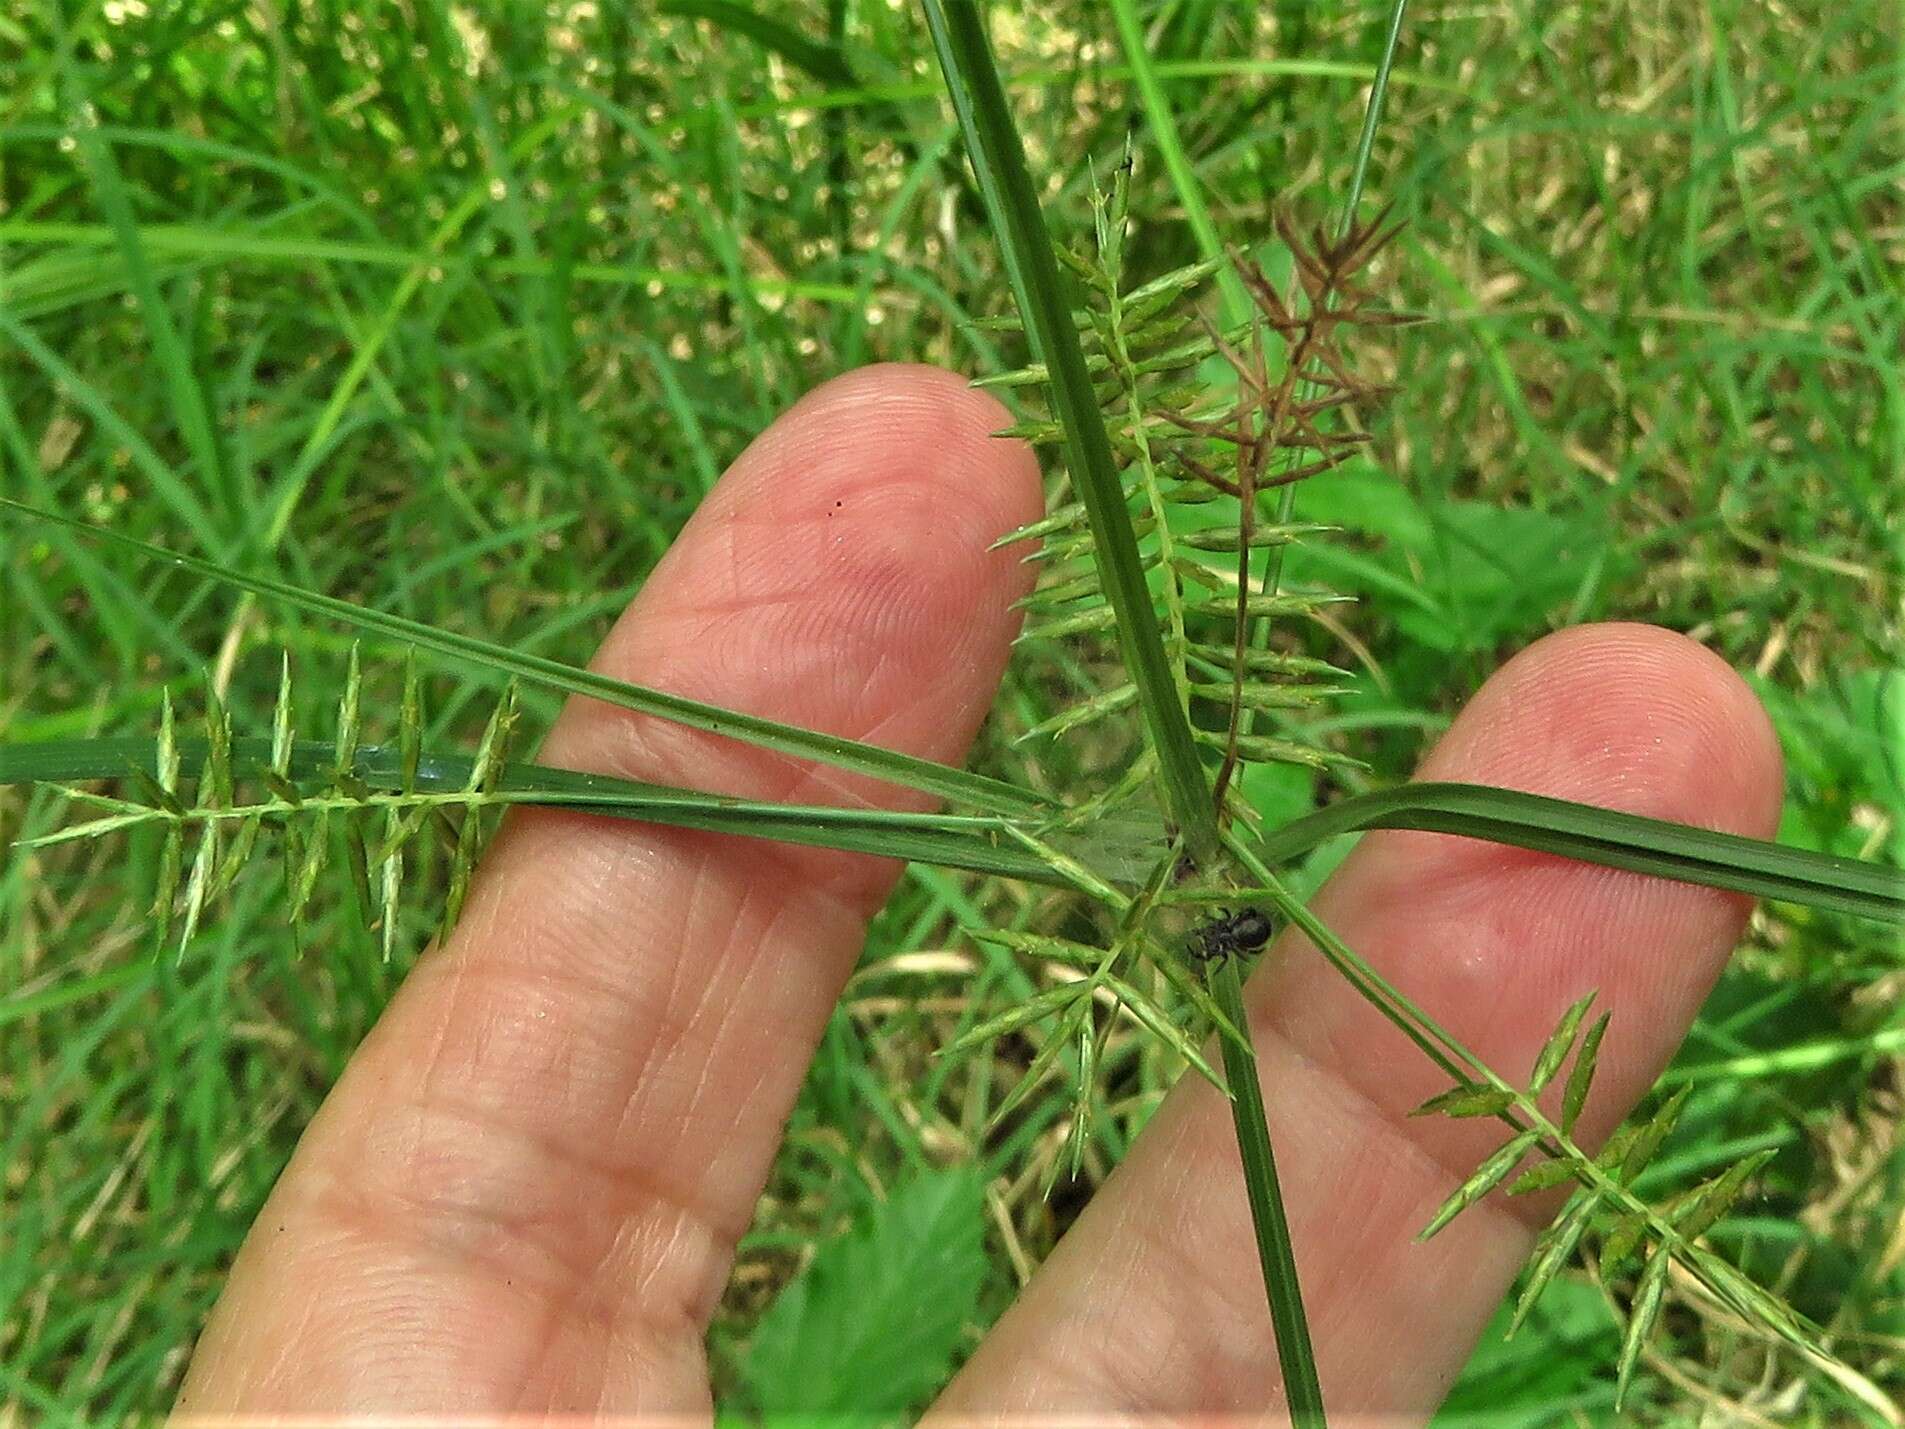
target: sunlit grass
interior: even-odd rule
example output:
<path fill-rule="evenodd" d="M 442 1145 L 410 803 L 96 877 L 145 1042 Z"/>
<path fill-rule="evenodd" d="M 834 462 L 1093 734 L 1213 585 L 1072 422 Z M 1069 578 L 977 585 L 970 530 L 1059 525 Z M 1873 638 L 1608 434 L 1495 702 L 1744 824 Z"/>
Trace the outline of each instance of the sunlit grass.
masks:
<path fill-rule="evenodd" d="M 727 459 L 797 394 L 851 360 L 934 359 L 978 375 L 1023 361 L 1015 340 L 968 323 L 1006 310 L 1005 287 L 911 13 L 857 6 L 842 87 L 689 20 L 618 18 L 433 34 L 421 59 L 400 29 L 234 13 L 223 29 L 162 5 L 133 25 L 82 18 L 69 72 L 50 4 L 0 21 L 0 144 L 0 493 L 550 659 L 579 663 Z M 1423 11 L 1374 156 L 1372 185 L 1410 224 L 1385 263 L 1400 304 L 1442 319 L 1400 333 L 1377 460 L 1306 487 L 1300 515 L 1349 529 L 1289 565 L 1369 598 L 1334 617 L 1366 658 L 1332 737 L 1390 779 L 1507 650 L 1569 620 L 1629 616 L 1693 632 L 1759 681 L 1788 746 L 1788 840 L 1866 858 L 1901 847 L 1896 544 L 1905 453 L 1899 184 L 1905 170 L 1885 12 L 1863 4 L 1793 10 Z M 396 982 L 341 866 L 326 871 L 301 959 L 266 883 L 240 883 L 185 965 L 151 959 L 144 925 L 161 839 L 0 858 L 0 1165 L 0 1397 L 30 1421 L 64 1405 L 106 1418 L 164 1406 L 223 1269 L 303 1123 Z M 963 1028 L 1040 989 L 1018 960 L 955 929 L 1036 925 L 1039 895 L 1014 885 L 917 868 L 884 915 L 821 1052 L 717 1332 L 725 1386 L 743 1383 L 749 1329 L 801 1256 L 918 1159 L 971 1153 L 993 1186 L 983 1321 L 1063 1229 L 1081 1195 L 1039 1195 L 1068 1130 L 1066 1095 L 1035 1098 L 992 1140 L 986 1116 L 1023 1068 L 933 1059 Z M 1898 1271 L 1881 1260 L 1905 1199 L 1890 1160 L 1898 948 L 1850 918 L 1767 908 L 1670 1077 L 1694 1089 L 1666 1158 L 1677 1175 L 1774 1149 L 1768 1200 L 1720 1231 L 1723 1246 L 1839 1332 L 1838 1351 L 1896 1390 Z M 266 731 L 286 646 L 313 713 L 336 707 L 350 637 L 232 597 L 122 553 L 11 525 L 0 553 L 0 734 L 10 739 L 153 731 L 163 682 L 191 690 L 212 656 L 239 729 Z M 1310 26 L 1289 63 L 1270 16 L 1199 25 L 1137 6 L 1215 231 L 1243 247 L 1268 239 L 1273 202 L 1322 219 L 1343 187 L 1385 5 Z M 1115 164 L 1136 105 L 1110 11 L 1080 3 L 1000 28 L 1011 93 L 1055 221 L 1089 230 L 1087 158 Z M 1580 1278 L 1509 1346 L 1487 1343 L 1450 1410 L 1606 1415 L 1615 1353 L 1595 1288 Z M 1780 1417 L 1763 1359 L 1689 1313 L 1638 1371 L 1646 1413 L 1736 1401 Z M 1135 1036 L 1110 1044 L 1083 1179 L 1102 1178 L 1177 1071 L 1161 1049 Z M 978 768 L 1021 783 L 1027 752 L 1009 745 L 1103 675 L 1055 653 L 1015 669 Z M 1130 261 L 1141 278 L 1198 256 L 1171 176 L 1139 132 Z M 432 743 L 472 748 L 501 686 L 433 679 L 425 703 Z M 45 835 L 73 816 L 50 792 L 0 795 L 0 840 Z M 854 160 L 842 249 L 820 111 L 842 115 Z M 1275 770 L 1244 786 L 1259 806 L 1295 812 L 1309 777 Z M 395 664 L 370 671 L 371 718 L 399 704 Z M 83 147 L 60 139 L 85 103 L 104 125 Z M 1089 752 L 1057 750 L 1049 778 L 1088 774 Z M 825 5 L 786 11 L 807 36 L 827 35 Z M 525 692 L 531 737 L 555 699 Z"/>

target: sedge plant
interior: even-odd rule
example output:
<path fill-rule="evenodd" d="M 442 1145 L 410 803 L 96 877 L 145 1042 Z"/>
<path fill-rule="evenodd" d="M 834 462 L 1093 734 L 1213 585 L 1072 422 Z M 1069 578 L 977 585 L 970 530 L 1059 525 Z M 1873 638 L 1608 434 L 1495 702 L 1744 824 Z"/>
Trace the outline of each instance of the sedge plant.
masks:
<path fill-rule="evenodd" d="M 1350 761 L 1310 730 L 1344 673 L 1286 636 L 1326 617 L 1338 593 L 1283 584 L 1284 551 L 1330 533 L 1298 519 L 1301 484 L 1362 450 L 1382 386 L 1361 376 L 1356 348 L 1407 317 L 1382 305 L 1373 273 L 1396 228 L 1359 202 L 1404 8 L 1394 4 L 1343 211 L 1321 225 L 1278 219 L 1287 280 L 1224 248 L 1194 180 L 1128 0 L 1112 8 L 1153 133 L 1203 253 L 1198 261 L 1137 284 L 1126 280 L 1130 155 L 1110 156 L 1095 190 L 1093 230 L 1074 244 L 1052 234 L 973 0 L 924 0 L 943 76 L 1016 299 L 1017 315 L 989 326 L 1021 336 L 1032 361 L 985 379 L 1023 405 L 1012 433 L 1055 455 L 1065 478 L 1048 515 L 1007 538 L 1042 564 L 1023 639 L 1088 650 L 1101 686 L 1027 733 L 1034 744 L 1122 730 L 1127 744 L 1103 786 L 1070 798 L 667 694 L 262 575 L 207 522 L 192 523 L 204 556 L 162 548 L 40 505 L 0 497 L 0 519 L 76 559 L 101 542 L 271 605 L 335 622 L 377 650 L 405 649 L 396 717 L 371 738 L 360 647 L 349 646 L 341 695 L 314 738 L 286 657 L 269 727 L 235 731 L 220 693 L 238 642 L 212 656 L 202 694 L 165 696 L 150 735 L 53 739 L 0 746 L 0 783 L 46 785 L 86 812 L 23 849 L 150 834 L 162 848 L 150 907 L 162 961 L 182 958 L 241 880 L 269 877 L 260 854 L 274 845 L 290 923 L 298 928 L 331 862 L 342 862 L 386 960 L 403 945 L 402 894 L 423 868 L 443 891 L 439 928 L 454 922 L 494 815 L 517 803 L 888 856 L 1067 890 L 1101 934 L 973 927 L 972 936 L 1055 972 L 1044 990 L 970 1026 L 945 1050 L 974 1057 L 1012 1036 L 1038 1047 L 995 1123 L 1057 1077 L 1073 1083 L 1069 1165 L 1077 1170 L 1091 1134 L 1091 1088 L 1114 1026 L 1133 1024 L 1230 1100 L 1277 1351 L 1295 1421 L 1324 1423 L 1322 1398 L 1242 997 L 1243 967 L 1277 920 L 1294 927 L 1451 1082 L 1420 1114 L 1496 1120 L 1502 1139 L 1421 1230 L 1426 1239 L 1489 1195 L 1567 1191 L 1513 1307 L 1518 1325 L 1562 1269 L 1587 1253 L 1604 1277 L 1633 1273 L 1617 1368 L 1623 1392 L 1660 1319 L 1671 1274 L 1868 1405 L 1878 1392 L 1826 1350 L 1819 1329 L 1716 1252 L 1703 1237 L 1753 1186 L 1768 1153 L 1750 1153 L 1664 1200 L 1640 1187 L 1686 1101 L 1677 1093 L 1592 1151 L 1574 1139 L 1613 1009 L 1582 988 L 1529 1069 L 1492 1069 L 1317 919 L 1287 879 L 1294 860 L 1345 831 L 1405 827 L 1460 835 L 1898 925 L 1905 922 L 1905 878 L 1883 866 L 1502 790 L 1432 783 L 1373 790 L 1273 827 L 1242 797 L 1242 772 L 1267 762 L 1343 771 Z M 912 814 L 751 801 L 540 766 L 513 750 L 517 689 L 585 696 L 932 795 L 948 812 Z M 473 751 L 430 748 L 420 663 L 428 658 L 510 681 Z M 258 549 L 269 554 L 342 413 L 339 397 L 304 444 Z M 106 146 L 91 138 L 87 152 L 119 239 L 143 255 Z M 368 378 L 380 333 L 372 333 L 343 392 Z M 187 428 L 216 475 L 215 444 L 198 420 Z M 181 388 L 180 409 L 203 416 L 199 395 Z M 445 218 L 446 243 L 469 213 Z"/>

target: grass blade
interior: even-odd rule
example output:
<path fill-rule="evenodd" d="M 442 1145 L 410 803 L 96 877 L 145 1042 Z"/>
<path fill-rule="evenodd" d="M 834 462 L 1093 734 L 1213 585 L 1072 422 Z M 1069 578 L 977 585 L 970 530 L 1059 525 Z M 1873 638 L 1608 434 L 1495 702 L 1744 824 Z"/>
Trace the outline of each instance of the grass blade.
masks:
<path fill-rule="evenodd" d="M 509 674 L 535 685 L 581 695 L 761 747 L 861 773 L 995 813 L 1028 815 L 1045 807 L 1037 796 L 1000 781 L 850 739 L 821 734 L 611 678 L 597 673 L 347 602 L 139 541 L 123 534 L 0 497 L 0 509 L 72 530 L 239 589 L 490 670 Z"/>
<path fill-rule="evenodd" d="M 78 68 L 63 51 L 62 62 L 75 113 L 72 131 L 95 195 L 117 243 L 152 346 L 152 356 L 166 384 L 174 418 L 205 489 L 231 495 L 222 468 L 211 405 L 196 372 L 190 345 L 178 328 L 152 268 L 128 192 L 114 158 L 111 143 L 93 120 L 91 101 L 81 90 Z"/>
<path fill-rule="evenodd" d="M 1344 210 L 1340 218 L 1339 236 L 1354 224 L 1366 178 L 1376 132 L 1379 125 L 1407 6 L 1407 0 L 1393 0 L 1386 31 L 1364 116 Z"/>
<path fill-rule="evenodd" d="M 812 39 L 790 25 L 733 0 L 659 0 L 658 14 L 704 20 L 717 29 L 742 35 L 794 65 L 825 85 L 848 88 L 857 81 L 843 54 L 834 46 Z"/>
<path fill-rule="evenodd" d="M 1170 106 L 1138 20 L 1134 0 L 1112 0 L 1111 8 L 1125 56 L 1146 117 L 1147 124 L 1204 260 L 1215 265 L 1217 281 L 1223 294 L 1226 324 L 1241 322 L 1252 308 L 1240 278 L 1224 259 L 1225 249 L 1181 141 Z"/>
<path fill-rule="evenodd" d="M 1273 830 L 1262 839 L 1263 856 L 1271 863 L 1285 862 L 1342 833 L 1375 828 L 1398 828 L 1448 833 L 1552 853 L 1578 860 L 1895 923 L 1905 923 L 1905 870 L 1521 792 L 1456 783 L 1416 783 L 1349 799 Z"/>

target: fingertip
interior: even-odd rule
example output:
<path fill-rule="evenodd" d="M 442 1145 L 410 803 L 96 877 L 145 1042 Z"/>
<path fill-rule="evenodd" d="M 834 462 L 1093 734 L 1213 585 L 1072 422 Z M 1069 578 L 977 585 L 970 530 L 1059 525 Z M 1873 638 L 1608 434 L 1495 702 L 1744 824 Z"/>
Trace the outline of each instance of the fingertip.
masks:
<path fill-rule="evenodd" d="M 1466 1043 L 1497 1068 L 1525 1064 L 1567 1006 L 1592 989 L 1617 1016 L 1602 1050 L 1595 1100 L 1583 1118 L 1584 1137 L 1603 1135 L 1664 1065 L 1738 941 L 1750 901 L 1733 894 L 1478 839 L 1409 831 L 1373 832 L 1323 889 L 1314 906 L 1321 917 L 1423 1006 L 1450 1017 Z M 1758 838 L 1776 829 L 1782 790 L 1780 753 L 1770 723 L 1748 685 L 1723 661 L 1687 637 L 1639 624 L 1605 624 L 1567 630 L 1538 641 L 1499 669 L 1469 703 L 1418 772 L 1418 777 L 1515 790 Z M 1367 1078 L 1358 1061 L 1378 1032 L 1374 1013 L 1330 986 L 1333 975 L 1304 959 L 1279 968 L 1258 993 L 1292 1043 L 1398 1114 L 1436 1088 L 1428 1071 L 1387 1064 L 1379 1077 Z M 1459 1128 L 1426 1133 L 1468 1155 Z"/>
<path fill-rule="evenodd" d="M 737 474 L 761 462 L 778 467 L 851 452 L 862 464 L 857 488 L 921 484 L 943 499 L 944 522 L 933 525 L 934 536 L 962 538 L 982 551 L 1007 532 L 1039 519 L 1043 501 L 1037 458 L 1025 442 L 996 435 L 1013 423 L 1013 415 L 995 398 L 949 370 L 925 364 L 885 363 L 860 368 L 833 378 L 812 390 L 761 436 L 737 464 Z"/>
<path fill-rule="evenodd" d="M 1783 781 L 1781 753 L 1771 722 L 1753 690 L 1728 663 L 1699 643 L 1670 630 L 1634 623 L 1608 623 L 1571 628 L 1546 637 L 1517 654 L 1487 682 L 1419 771 L 1419 778 L 1491 784 L 1759 837 L 1776 829 Z"/>
<path fill-rule="evenodd" d="M 843 374 L 808 393 L 743 451 L 691 519 L 598 654 L 597 668 L 683 695 L 948 762 L 961 759 L 995 692 L 1021 618 L 1014 605 L 1033 577 L 1017 551 L 993 548 L 999 537 L 1036 519 L 1043 503 L 1037 463 L 1025 443 L 994 436 L 1011 418 L 998 402 L 948 371 L 920 365 L 879 365 Z M 892 801 L 896 792 L 753 750 L 724 749 L 707 736 L 587 704 L 569 710 L 548 744 L 557 762 L 667 782 L 686 781 L 754 797 L 789 799 L 844 794 Z"/>

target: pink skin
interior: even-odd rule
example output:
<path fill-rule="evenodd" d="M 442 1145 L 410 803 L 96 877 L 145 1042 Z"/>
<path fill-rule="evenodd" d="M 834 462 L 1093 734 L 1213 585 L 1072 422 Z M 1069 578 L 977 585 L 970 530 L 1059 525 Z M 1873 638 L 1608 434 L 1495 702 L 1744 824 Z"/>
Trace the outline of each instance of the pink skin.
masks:
<path fill-rule="evenodd" d="M 708 1414 L 703 1337 L 816 1039 L 898 867 L 880 860 L 540 811 L 508 821 L 452 938 L 421 961 L 315 1118 L 241 1253 L 179 1398 L 184 1418 L 238 1411 Z M 683 694 L 957 763 L 993 697 L 1028 576 L 1017 552 L 987 553 L 993 537 L 1038 515 L 1038 472 L 1024 447 L 988 436 L 1007 420 L 997 404 L 933 369 L 884 366 L 837 379 L 799 403 L 736 462 L 603 645 L 597 668 Z M 1425 1413 L 1437 1401 L 1528 1247 L 1531 1228 L 1510 1205 L 1485 1204 L 1423 1248 L 1411 1235 L 1487 1144 L 1488 1128 L 1402 1119 L 1439 1077 L 1308 950 L 1286 937 L 1251 985 L 1267 1095 L 1328 1397 L 1338 1411 Z M 1563 1006 L 1593 986 L 1615 1012 L 1586 1129 L 1604 1135 L 1671 1052 L 1741 929 L 1744 900 L 1440 836 L 1373 834 L 1320 896 L 1319 914 L 1498 1067 L 1524 1070 Z M 1226 1112 L 1212 1091 L 1181 1085 L 1081 1221 L 945 1396 L 948 1415 L 1259 1410 L 1280 1396 Z M 1777 747 L 1750 693 L 1724 665 L 1688 640 L 1642 627 L 1593 627 L 1548 638 L 1509 663 L 1473 702 L 1425 765 L 1424 776 L 1504 784 L 1757 835 L 1773 828 L 1780 783 Z M 922 806 L 901 792 L 589 702 L 573 703 L 542 751 L 554 763 L 775 798 Z"/>

